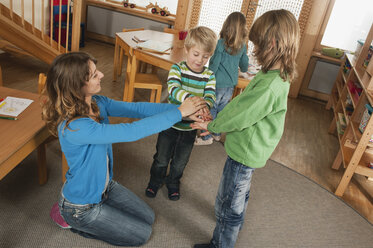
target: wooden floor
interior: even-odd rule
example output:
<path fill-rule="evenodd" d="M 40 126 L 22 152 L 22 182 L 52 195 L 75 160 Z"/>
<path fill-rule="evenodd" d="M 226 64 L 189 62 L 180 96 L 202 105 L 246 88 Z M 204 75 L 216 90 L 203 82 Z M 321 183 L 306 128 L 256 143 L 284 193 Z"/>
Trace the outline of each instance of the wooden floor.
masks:
<path fill-rule="evenodd" d="M 338 141 L 335 136 L 328 134 L 327 130 L 332 119 L 332 112 L 325 110 L 325 104 L 309 99 L 300 97 L 296 99 L 289 99 L 288 110 L 284 134 L 280 143 L 271 157 L 271 159 L 284 165 L 309 178 L 323 187 L 330 192 L 334 192 L 341 178 L 343 171 L 343 167 L 338 171 L 331 169 L 331 165 L 338 151 Z M 4 85 L 6 87 L 20 89 L 37 93 L 37 77 L 40 72 L 46 72 L 48 69 L 48 65 L 29 57 L 11 55 L 3 52 L 0 56 L 0 64 L 2 68 Z M 102 81 L 102 94 L 118 100 L 122 100 L 123 90 L 123 75 L 119 78 L 117 82 L 112 82 L 113 60 L 114 46 L 92 41 L 87 41 L 85 47 L 80 50 L 90 52 L 98 61 L 97 68 L 105 74 L 105 76 Z M 348 187 L 342 199 L 344 201 L 366 218 L 373 224 L 373 182 L 367 180 L 364 176 L 355 175 Z M 146 101 L 149 93 L 144 90 L 135 92 L 135 101 Z M 167 76 L 167 72 L 161 70 L 158 72 L 161 79 L 165 82 Z M 165 89 L 162 94 L 162 99 L 167 98 L 167 93 Z"/>

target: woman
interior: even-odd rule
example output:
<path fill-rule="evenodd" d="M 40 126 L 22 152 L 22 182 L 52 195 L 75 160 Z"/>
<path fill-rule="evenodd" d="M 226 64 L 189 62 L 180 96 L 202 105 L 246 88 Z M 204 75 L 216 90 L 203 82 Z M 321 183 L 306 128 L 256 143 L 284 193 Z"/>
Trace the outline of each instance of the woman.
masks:
<path fill-rule="evenodd" d="M 113 100 L 103 96 L 95 95 L 101 91 L 100 82 L 104 75 L 96 67 L 96 60 L 88 54 L 80 52 L 61 54 L 54 61 L 47 75 L 46 88 L 48 100 L 43 107 L 43 118 L 52 134 L 58 137 L 62 150 L 66 157 L 69 167 L 59 201 L 60 212 L 65 221 L 71 226 L 71 230 L 85 237 L 99 239 L 114 245 L 129 246 L 139 246 L 145 243 L 150 237 L 154 220 L 154 213 L 148 205 L 126 188 L 113 180 L 113 164 L 112 143 L 134 141 L 169 128 L 186 116 L 199 120 L 193 114 L 205 106 L 203 99 L 195 97 L 189 99 L 179 106 L 168 104 L 144 103 L 130 103 Z M 136 118 L 145 118 L 132 123 L 109 124 L 109 116 Z"/>

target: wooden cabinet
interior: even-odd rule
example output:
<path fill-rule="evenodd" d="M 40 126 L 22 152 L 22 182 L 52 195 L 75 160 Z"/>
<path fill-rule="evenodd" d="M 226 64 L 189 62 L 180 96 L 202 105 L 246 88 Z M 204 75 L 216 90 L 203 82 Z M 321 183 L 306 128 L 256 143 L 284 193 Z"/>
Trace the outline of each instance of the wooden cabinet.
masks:
<path fill-rule="evenodd" d="M 342 196 L 352 177 L 355 173 L 373 178 L 373 147 L 373 121 L 372 114 L 369 110 L 373 105 L 373 58 L 369 61 L 370 47 L 373 37 L 373 24 L 371 28 L 359 55 L 355 56 L 347 53 L 344 63 L 341 66 L 329 100 L 328 105 L 333 107 L 334 117 L 329 129 L 329 133 L 334 133 L 336 128 L 340 146 L 340 150 L 334 161 L 332 168 L 337 170 L 342 163 L 345 169 L 341 180 L 335 192 L 336 195 Z"/>

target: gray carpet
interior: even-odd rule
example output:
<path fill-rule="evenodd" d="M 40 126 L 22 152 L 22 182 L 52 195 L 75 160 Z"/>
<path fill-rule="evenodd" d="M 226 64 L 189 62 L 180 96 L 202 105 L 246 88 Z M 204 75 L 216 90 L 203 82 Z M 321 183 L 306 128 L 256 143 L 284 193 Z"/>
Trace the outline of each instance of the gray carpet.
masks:
<path fill-rule="evenodd" d="M 265 168 L 256 170 L 254 174 L 251 194 L 244 227 L 239 236 L 236 248 L 260 247 L 373 247 L 373 226 L 351 208 L 332 194 L 301 175 L 273 161 L 269 161 Z M 144 196 L 144 190 L 149 177 L 149 171 L 155 149 L 156 135 L 131 143 L 114 144 L 114 169 L 115 179 L 130 189 L 147 202 L 156 212 L 156 220 L 151 238 L 144 247 L 170 248 L 183 247 L 190 248 L 195 243 L 205 242 L 210 239 L 215 223 L 213 210 L 216 193 L 226 156 L 223 146 L 219 143 L 208 146 L 194 148 L 190 161 L 182 178 L 181 199 L 176 202 L 168 201 L 166 187 L 162 188 L 155 199 L 149 199 Z M 49 210 L 57 199 L 61 184 L 60 151 L 56 141 L 48 145 L 47 158 L 49 169 L 49 179 L 46 185 L 42 186 L 37 185 L 36 154 L 32 154 L 0 182 L 0 247 L 113 247 L 103 242 L 84 238 L 56 226 L 49 218 Z"/>

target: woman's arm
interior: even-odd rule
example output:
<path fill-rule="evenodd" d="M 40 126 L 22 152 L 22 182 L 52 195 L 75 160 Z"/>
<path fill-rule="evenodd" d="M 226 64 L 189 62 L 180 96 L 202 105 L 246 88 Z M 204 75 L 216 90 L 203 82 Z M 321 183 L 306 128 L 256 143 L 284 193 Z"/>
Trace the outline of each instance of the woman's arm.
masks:
<path fill-rule="evenodd" d="M 80 118 L 73 121 L 69 124 L 69 130 L 67 127 L 59 133 L 60 138 L 66 139 L 75 144 L 104 144 L 120 142 L 128 142 L 137 140 L 164 130 L 170 127 L 174 124 L 180 121 L 182 117 L 189 116 L 205 106 L 205 102 L 202 98 L 196 97 L 190 97 L 179 106 L 174 105 L 175 107 L 170 110 L 162 112 L 132 123 L 111 124 L 99 123 L 90 118 Z M 65 124 L 64 121 L 58 128 L 64 128 Z"/>
<path fill-rule="evenodd" d="M 182 116 L 180 111 L 176 108 L 175 109 L 160 113 L 131 123 L 107 124 L 98 123 L 90 118 L 80 118 L 73 121 L 69 124 L 69 129 L 65 128 L 64 130 L 59 132 L 59 136 L 75 144 L 103 144 L 134 141 L 159 132 L 165 130 L 181 120 Z M 61 128 L 64 127 L 64 123 L 62 123 Z"/>
<path fill-rule="evenodd" d="M 100 107 L 100 109 L 105 108 L 108 116 L 120 117 L 135 118 L 143 118 L 147 117 L 167 111 L 177 108 L 177 105 L 168 104 L 164 103 L 156 103 L 138 102 L 138 103 L 118 101 L 108 98 L 104 96 L 94 96 L 97 103 Z"/>

